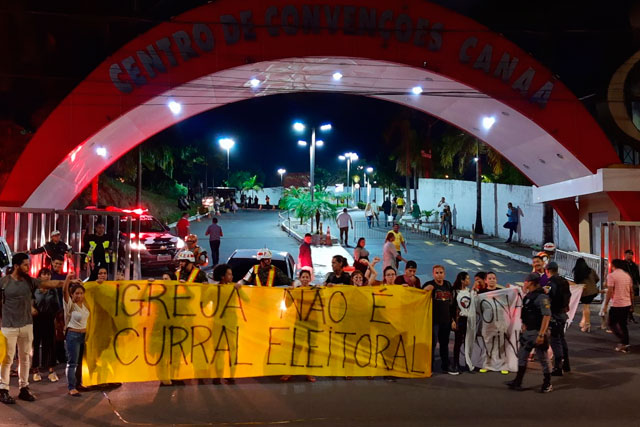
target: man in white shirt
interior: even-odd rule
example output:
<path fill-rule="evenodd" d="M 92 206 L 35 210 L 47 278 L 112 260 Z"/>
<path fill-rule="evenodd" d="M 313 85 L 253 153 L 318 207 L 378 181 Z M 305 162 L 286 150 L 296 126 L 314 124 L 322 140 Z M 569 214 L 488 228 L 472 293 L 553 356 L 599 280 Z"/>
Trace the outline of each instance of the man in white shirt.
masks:
<path fill-rule="evenodd" d="M 353 229 L 353 222 L 351 217 L 348 213 L 346 208 L 344 208 L 342 213 L 336 217 L 336 221 L 340 231 L 340 243 L 343 244 L 343 233 L 344 235 L 344 242 L 345 246 L 349 247 L 348 242 L 348 233 L 349 225 L 351 225 L 351 229 Z"/>

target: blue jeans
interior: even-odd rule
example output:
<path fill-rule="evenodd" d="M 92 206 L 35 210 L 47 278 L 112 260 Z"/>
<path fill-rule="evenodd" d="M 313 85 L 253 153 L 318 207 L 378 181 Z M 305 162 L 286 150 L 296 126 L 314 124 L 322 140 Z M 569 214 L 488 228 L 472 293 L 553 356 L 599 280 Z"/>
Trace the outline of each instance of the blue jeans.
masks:
<path fill-rule="evenodd" d="M 367 215 L 366 220 L 367 218 L 368 228 L 371 228 L 372 222 L 372 218 L 374 217 L 370 216 L 368 216 Z"/>
<path fill-rule="evenodd" d="M 81 363 L 80 356 L 84 346 L 86 333 L 81 333 L 70 331 L 68 331 L 65 340 L 65 346 L 67 357 L 66 375 L 68 383 L 68 389 L 71 390 L 75 389 L 77 385 L 77 375 L 76 371 L 81 368 Z"/>

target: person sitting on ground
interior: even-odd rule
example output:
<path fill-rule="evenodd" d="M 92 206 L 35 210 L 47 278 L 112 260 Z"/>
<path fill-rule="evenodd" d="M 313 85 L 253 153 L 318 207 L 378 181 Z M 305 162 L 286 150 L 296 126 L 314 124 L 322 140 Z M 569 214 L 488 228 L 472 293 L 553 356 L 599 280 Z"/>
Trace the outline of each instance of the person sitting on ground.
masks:
<path fill-rule="evenodd" d="M 396 277 L 395 282 L 397 284 L 407 284 L 408 286 L 420 289 L 421 285 L 420 279 L 416 276 L 417 268 L 417 264 L 414 260 L 410 260 L 406 262 L 405 271 L 403 275 Z"/>
<path fill-rule="evenodd" d="M 256 259 L 260 262 L 250 269 L 239 283 L 243 285 L 256 286 L 265 286 L 269 287 L 278 286 L 289 286 L 292 284 L 292 280 L 288 277 L 277 267 L 271 264 L 272 258 L 272 253 L 268 248 L 264 248 L 257 251 Z"/>
<path fill-rule="evenodd" d="M 332 259 L 332 272 L 327 275 L 324 283 L 325 285 L 342 284 L 348 285 L 351 284 L 351 280 L 349 274 L 344 271 L 346 260 L 343 256 L 339 255 L 335 255 Z"/>

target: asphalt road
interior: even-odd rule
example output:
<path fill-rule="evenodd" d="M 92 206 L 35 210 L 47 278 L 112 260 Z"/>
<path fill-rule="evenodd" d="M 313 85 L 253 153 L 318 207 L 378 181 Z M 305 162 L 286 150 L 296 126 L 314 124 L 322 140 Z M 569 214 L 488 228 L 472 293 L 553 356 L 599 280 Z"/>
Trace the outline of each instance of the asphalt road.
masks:
<path fill-rule="evenodd" d="M 313 385 L 302 378 L 283 383 L 273 377 L 238 379 L 235 385 L 198 384 L 189 380 L 185 386 L 159 387 L 158 382 L 127 384 L 117 389 L 87 392 L 80 398 L 67 397 L 63 367 L 57 367 L 61 382 L 53 384 L 44 381 L 30 386 L 40 399 L 34 403 L 20 401 L 14 406 L 0 406 L 0 425 L 80 426 L 127 425 L 263 425 L 279 424 L 331 426 L 403 426 L 407 425 L 462 426 L 518 425 L 529 426 L 583 425 L 587 426 L 638 425 L 637 395 L 640 384 L 640 326 L 631 324 L 632 353 L 623 355 L 612 350 L 616 342 L 612 335 L 598 329 L 587 335 L 573 327 L 567 332 L 573 371 L 560 378 L 553 378 L 554 392 L 540 395 L 537 390 L 543 378 L 538 363 L 531 364 L 524 381 L 527 391 L 514 393 L 502 384 L 514 375 L 467 373 L 455 377 L 435 372 L 430 379 L 400 379 L 395 382 L 362 379 L 320 378 Z M 502 282 L 518 279 L 528 267 L 459 245 L 448 246 L 415 238 L 409 242 L 410 255 L 423 267 L 421 278 L 427 278 L 428 265 L 445 262 L 452 274 L 459 269 L 474 269 L 496 266 Z M 274 214 L 266 211 L 221 216 L 220 222 L 225 234 L 222 246 L 223 259 L 237 247 L 256 248 L 266 244 L 276 249 L 296 252 L 297 244 L 276 228 Z M 193 231 L 204 237 L 206 222 L 194 224 Z M 17 379 L 12 377 L 12 395 L 17 394 Z M 592 306 L 595 330 L 597 306 Z M 445 259 L 458 263 L 451 266 Z"/>

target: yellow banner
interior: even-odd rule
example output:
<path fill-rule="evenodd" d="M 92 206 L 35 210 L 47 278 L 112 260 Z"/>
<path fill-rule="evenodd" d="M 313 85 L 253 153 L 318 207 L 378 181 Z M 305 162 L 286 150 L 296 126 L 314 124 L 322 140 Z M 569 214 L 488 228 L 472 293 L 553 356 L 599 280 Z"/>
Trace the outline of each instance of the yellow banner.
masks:
<path fill-rule="evenodd" d="M 257 377 L 274 375 L 369 376 L 424 377 L 431 375 L 431 328 L 432 306 L 430 294 L 420 290 L 401 286 L 379 287 L 362 287 L 344 286 L 288 289 L 246 286 L 238 289 L 231 285 L 188 284 L 165 281 L 129 281 L 121 282 L 87 283 L 86 300 L 91 314 L 88 325 L 83 374 L 83 385 L 107 383 L 199 378 Z"/>

